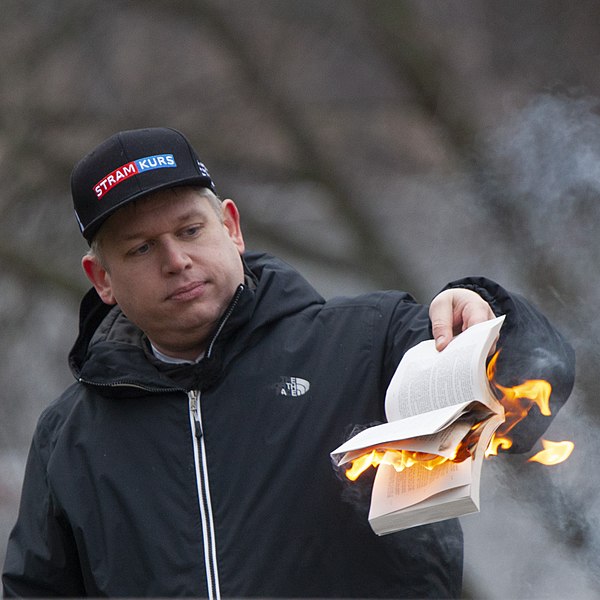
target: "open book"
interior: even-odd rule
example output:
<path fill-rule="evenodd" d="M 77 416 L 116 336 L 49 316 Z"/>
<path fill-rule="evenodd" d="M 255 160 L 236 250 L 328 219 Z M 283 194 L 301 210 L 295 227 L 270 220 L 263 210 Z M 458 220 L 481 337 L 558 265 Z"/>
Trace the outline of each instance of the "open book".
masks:
<path fill-rule="evenodd" d="M 352 461 L 374 450 L 380 457 L 372 492 L 369 521 L 372 528 L 378 535 L 479 511 L 479 479 L 484 455 L 495 430 L 504 420 L 504 410 L 492 392 L 486 373 L 486 360 L 498 337 L 504 318 L 502 316 L 469 328 L 454 338 L 442 352 L 436 351 L 433 339 L 423 342 L 406 352 L 389 385 L 385 400 L 386 423 L 363 430 L 331 453 L 333 461 L 340 466 L 349 466 Z M 403 451 L 421 453 L 416 456 L 424 460 L 442 457 L 448 460 L 429 469 L 424 466 L 425 462 L 403 467 L 398 458 Z"/>

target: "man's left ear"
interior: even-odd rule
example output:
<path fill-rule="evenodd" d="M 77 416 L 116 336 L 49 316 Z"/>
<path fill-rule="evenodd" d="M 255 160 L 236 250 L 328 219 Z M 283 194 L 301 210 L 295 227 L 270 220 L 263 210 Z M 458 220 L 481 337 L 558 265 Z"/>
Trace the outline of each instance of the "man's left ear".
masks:
<path fill-rule="evenodd" d="M 236 204 L 230 199 L 226 199 L 222 201 L 223 221 L 224 225 L 228 231 L 229 235 L 241 254 L 245 251 L 245 245 L 241 229 L 240 216 Z"/>

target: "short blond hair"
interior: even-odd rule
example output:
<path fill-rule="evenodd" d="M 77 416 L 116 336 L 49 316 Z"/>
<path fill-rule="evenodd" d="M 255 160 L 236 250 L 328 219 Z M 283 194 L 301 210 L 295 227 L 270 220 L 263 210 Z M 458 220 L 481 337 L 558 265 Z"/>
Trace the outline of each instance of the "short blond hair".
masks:
<path fill-rule="evenodd" d="M 221 208 L 222 206 L 220 198 L 211 190 L 209 188 L 197 186 L 182 186 L 182 189 L 189 189 L 194 191 L 201 197 L 206 198 L 215 211 L 221 221 L 223 217 Z M 87 253 L 88 256 L 96 260 L 107 270 L 107 266 L 103 257 L 102 246 L 102 225 L 90 243 L 90 247 Z M 174 187 L 173 190 L 177 190 L 180 188 Z M 131 202 L 136 203 L 138 199 Z M 144 197 L 139 200 L 143 200 L 146 197 Z"/>

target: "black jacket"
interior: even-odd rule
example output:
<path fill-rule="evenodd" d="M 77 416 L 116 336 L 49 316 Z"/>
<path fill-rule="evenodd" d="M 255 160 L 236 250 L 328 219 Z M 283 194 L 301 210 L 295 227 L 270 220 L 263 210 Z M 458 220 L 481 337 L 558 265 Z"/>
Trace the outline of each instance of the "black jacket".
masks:
<path fill-rule="evenodd" d="M 5 596 L 363 597 L 457 597 L 460 593 L 462 573 L 462 533 L 456 519 L 378 538 L 367 523 L 369 481 L 348 484 L 333 470 L 328 453 L 347 438 L 353 426 L 384 421 L 383 400 L 388 382 L 405 350 L 431 335 L 427 309 L 402 292 L 382 292 L 325 302 L 295 271 L 276 259 L 260 255 L 246 255 L 257 285 L 241 286 L 216 331 L 206 357 L 196 366 L 170 370 L 150 357 L 143 335 L 115 308 L 104 306 L 93 291 L 82 302 L 81 332 L 69 359 L 77 381 L 42 413 L 28 459 L 19 517 L 9 542 L 3 580 Z M 528 377 L 544 376 L 554 384 L 553 411 L 566 400 L 572 384 L 573 359 L 571 350 L 538 312 L 490 281 L 472 278 L 451 285 L 472 287 L 488 298 L 497 314 L 506 313 L 504 366 L 518 377 L 525 369 Z M 533 346 L 540 346 L 547 361 L 521 364 L 529 356 L 537 356 Z M 521 434 L 532 443 L 539 432 L 535 429 Z"/>

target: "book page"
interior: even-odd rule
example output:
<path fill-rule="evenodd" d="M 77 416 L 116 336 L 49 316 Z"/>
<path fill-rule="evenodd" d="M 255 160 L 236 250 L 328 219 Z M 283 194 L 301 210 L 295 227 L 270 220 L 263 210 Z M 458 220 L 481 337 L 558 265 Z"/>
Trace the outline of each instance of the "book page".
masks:
<path fill-rule="evenodd" d="M 442 352 L 436 351 L 434 340 L 427 340 L 408 350 L 401 361 L 391 381 L 386 394 L 385 410 L 388 421 L 398 420 L 446 407 L 468 403 L 476 400 L 485 404 L 492 410 L 499 412 L 501 407 L 491 394 L 485 373 L 485 363 L 488 353 L 498 336 L 504 317 L 503 316 L 472 326 L 454 338 Z"/>
<path fill-rule="evenodd" d="M 416 470 L 414 466 L 399 472 L 389 465 L 380 465 L 373 486 L 369 521 L 374 531 L 380 535 L 423 524 L 460 516 L 479 511 L 480 483 L 481 469 L 486 450 L 493 433 L 503 420 L 501 415 L 493 414 L 481 426 L 479 442 L 474 450 L 474 456 L 460 463 L 449 462 L 436 466 L 429 472 L 422 468 Z"/>
<path fill-rule="evenodd" d="M 433 454 L 447 458 L 454 458 L 457 447 L 460 443 L 470 432 L 474 424 L 474 420 L 460 418 L 437 433 L 395 441 L 385 445 L 386 449 L 403 450 L 414 452 L 419 452 L 425 454 Z"/>
<path fill-rule="evenodd" d="M 471 407 L 470 402 L 463 405 L 447 407 L 434 411 L 400 420 L 374 426 L 361 431 L 336 449 L 330 453 L 333 459 L 339 461 L 342 455 L 349 452 L 357 451 L 382 446 L 390 442 L 423 436 L 436 433 L 447 427 L 451 423 L 461 417 L 462 413 Z"/>
<path fill-rule="evenodd" d="M 420 466 L 414 466 L 397 473 L 392 466 L 379 465 L 373 486 L 370 514 L 369 518 L 376 517 L 415 505 L 436 494 L 443 491 L 471 484 L 471 476 L 472 458 L 459 463 L 449 461 L 430 470 Z"/>
<path fill-rule="evenodd" d="M 472 486 L 469 484 L 442 491 L 426 499 L 417 505 L 382 515 L 369 517 L 369 523 L 376 535 L 383 535 L 405 529 L 439 521 L 462 516 L 479 511 L 479 505 L 471 493 Z"/>
<path fill-rule="evenodd" d="M 470 431 L 474 423 L 473 419 L 460 418 L 441 430 L 430 435 L 421 435 L 404 439 L 396 435 L 392 435 L 390 440 L 382 441 L 366 446 L 360 445 L 362 439 L 352 438 L 353 444 L 346 444 L 330 454 L 338 466 L 348 463 L 373 450 L 384 452 L 388 450 L 403 450 L 428 454 L 434 454 L 448 458 L 453 458 L 458 445 Z M 369 428 L 369 436 L 372 436 L 374 428 Z M 353 450 L 343 450 L 351 447 L 355 446 Z M 363 442 L 370 438 L 363 436 Z"/>

